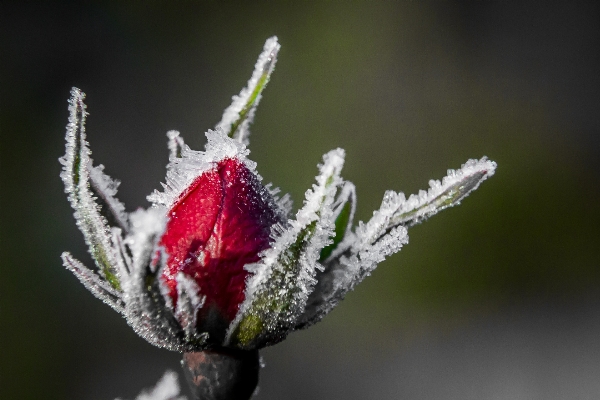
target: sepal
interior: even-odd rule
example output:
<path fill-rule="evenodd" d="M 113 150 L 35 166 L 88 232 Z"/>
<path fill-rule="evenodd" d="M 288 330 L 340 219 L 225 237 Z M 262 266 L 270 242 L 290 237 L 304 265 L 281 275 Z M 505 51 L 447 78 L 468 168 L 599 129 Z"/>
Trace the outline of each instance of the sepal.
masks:
<path fill-rule="evenodd" d="M 121 314 L 125 313 L 124 304 L 121 292 L 112 287 L 109 283 L 100 276 L 77 260 L 68 252 L 64 252 L 61 256 L 64 266 L 75 275 L 84 286 L 87 289 L 96 297 Z"/>
<path fill-rule="evenodd" d="M 430 180 L 429 184 L 430 188 L 426 191 L 421 190 L 417 195 L 414 194 L 409 197 L 407 201 L 403 202 L 390 221 L 390 227 L 400 225 L 410 227 L 422 222 L 428 218 L 445 209 L 460 204 L 460 201 L 469 195 L 472 191 L 476 190 L 483 181 L 494 175 L 497 164 L 484 157 L 479 160 L 473 159 L 469 160 L 458 170 L 449 169 L 447 175 L 441 181 L 437 180 Z"/>
<path fill-rule="evenodd" d="M 119 201 L 116 196 L 120 181 L 111 178 L 111 177 L 104 173 L 104 165 L 101 164 L 90 169 L 89 174 L 91 188 L 96 196 L 96 200 L 101 206 L 101 210 L 104 210 L 107 217 L 113 221 L 125 232 L 129 232 L 129 227 L 128 214 L 126 213 L 124 204 Z"/>
<path fill-rule="evenodd" d="M 207 339 L 207 335 L 201 335 L 197 330 L 197 318 L 199 309 L 201 309 L 205 301 L 205 296 L 201 296 L 200 289 L 194 280 L 183 273 L 178 273 L 176 278 L 178 295 L 177 301 L 177 305 L 175 309 L 175 315 L 181 327 L 185 333 L 185 340 L 188 342 L 199 342 Z M 168 298 L 167 294 L 163 292 L 163 297 Z"/>
<path fill-rule="evenodd" d="M 61 177 L 65 185 L 65 189 L 72 207 L 75 211 L 74 215 L 77 221 L 77 225 L 83 234 L 90 253 L 96 264 L 101 274 L 115 289 L 119 289 L 120 285 L 116 270 L 117 257 L 111 242 L 110 228 L 105 218 L 101 213 L 101 208 L 90 187 L 90 175 L 96 176 L 99 192 L 106 194 L 107 203 L 112 203 L 118 212 L 120 203 L 113 198 L 117 184 L 113 181 L 108 181 L 101 168 L 93 169 L 85 131 L 85 124 L 87 113 L 84 102 L 85 94 L 76 88 L 72 88 L 69 103 L 69 110 L 70 114 L 66 132 L 66 154 L 59 160 L 63 166 Z"/>
<path fill-rule="evenodd" d="M 256 63 L 254 71 L 246 87 L 237 95 L 233 96 L 233 102 L 224 112 L 221 121 L 217 124 L 216 129 L 221 129 L 228 136 L 241 143 L 248 144 L 249 127 L 253 120 L 256 109 L 261 99 L 263 90 L 266 86 L 275 67 L 278 52 L 280 48 L 277 37 L 273 36 L 266 41 L 263 50 Z"/>
<path fill-rule="evenodd" d="M 360 222 L 354 233 L 346 234 L 348 246 L 331 255 L 324 263 L 325 269 L 318 277 L 319 283 L 311 295 L 304 314 L 300 317 L 296 328 L 304 328 L 317 322 L 337 305 L 347 294 L 351 290 L 375 269 L 378 263 L 382 262 L 386 257 L 400 250 L 402 246 L 409 242 L 407 229 L 442 210 L 456 205 L 495 172 L 496 163 L 484 157 L 480 160 L 469 160 L 458 170 L 448 170 L 448 175 L 441 181 L 431 180 L 428 192 L 422 191 L 417 195 L 411 195 L 407 201 L 404 194 L 386 190 L 380 209 L 374 212 L 372 217 L 366 224 Z"/>
<path fill-rule="evenodd" d="M 337 197 L 333 205 L 334 210 L 333 215 L 335 223 L 334 235 L 332 239 L 332 243 L 322 249 L 320 255 L 319 261 L 326 264 L 331 259 L 336 257 L 341 254 L 351 246 L 352 240 L 351 230 L 356 209 L 356 199 L 355 186 L 350 182 L 346 181 L 343 185 L 340 193 Z"/>
<path fill-rule="evenodd" d="M 281 341 L 294 327 L 297 319 L 304 311 L 308 297 L 317 282 L 314 275 L 323 267 L 318 263 L 321 249 L 330 243 L 334 230 L 334 210 L 332 206 L 338 189 L 342 182 L 340 174 L 344 161 L 344 152 L 339 148 L 326 154 L 312 190 L 307 190 L 304 206 L 296 215 L 296 220 L 290 221 L 286 227 L 278 226 L 274 228 L 275 240 L 270 249 L 263 252 L 260 262 L 246 267 L 252 274 L 247 282 L 245 300 L 242 304 L 235 319 L 229 327 L 226 344 L 246 349 L 258 348 Z"/>
<path fill-rule="evenodd" d="M 391 218 L 404 198 L 392 191 L 387 191 L 382 202 L 380 209 L 374 212 L 372 217 L 365 225 L 361 220 L 354 234 L 348 234 L 348 244 L 345 250 L 334 257 L 330 257 L 325 265 L 325 270 L 319 276 L 319 283 L 310 297 L 304 313 L 298 320 L 296 329 L 305 328 L 319 321 L 337 305 L 344 297 L 346 293 L 352 289 L 375 269 L 377 265 L 389 255 L 399 251 L 408 241 L 407 229 L 402 226 L 387 231 Z"/>

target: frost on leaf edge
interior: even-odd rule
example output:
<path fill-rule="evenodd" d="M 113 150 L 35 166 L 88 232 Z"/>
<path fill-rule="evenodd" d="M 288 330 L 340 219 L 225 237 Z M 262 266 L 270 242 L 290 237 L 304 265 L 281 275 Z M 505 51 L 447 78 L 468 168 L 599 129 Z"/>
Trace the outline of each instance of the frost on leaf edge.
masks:
<path fill-rule="evenodd" d="M 319 174 L 316 178 L 317 183 L 306 192 L 304 206 L 297 212 L 295 220 L 289 220 L 287 227 L 273 226 L 273 235 L 275 240 L 270 248 L 262 252 L 261 259 L 258 263 L 246 265 L 246 269 L 251 273 L 247 279 L 245 299 L 228 329 L 226 343 L 235 340 L 240 341 L 242 347 L 253 347 L 275 343 L 284 338 L 294 327 L 295 321 L 304 311 L 306 302 L 316 283 L 315 275 L 323 268 L 318 262 L 321 249 L 331 242 L 334 225 L 334 213 L 333 204 L 336 193 L 343 182 L 340 175 L 344 162 L 345 150 L 337 148 L 323 156 L 323 164 L 319 165 Z M 273 284 L 273 276 L 278 276 L 283 280 L 278 284 Z M 299 248 L 297 255 L 290 254 L 289 248 Z M 251 333 L 240 334 L 240 328 Z M 286 264 L 293 270 L 286 270 Z M 285 280 L 290 280 L 286 286 Z M 277 332 L 277 337 L 271 336 Z"/>
<path fill-rule="evenodd" d="M 278 52 L 280 48 L 277 37 L 274 36 L 266 40 L 262 51 L 255 65 L 254 71 L 245 88 L 243 88 L 239 94 L 233 96 L 231 105 L 225 109 L 221 121 L 216 125 L 216 129 L 221 129 L 227 136 L 232 137 L 237 141 L 248 145 L 249 127 L 253 120 L 256 109 L 262 97 L 262 91 L 266 86 L 275 67 Z"/>

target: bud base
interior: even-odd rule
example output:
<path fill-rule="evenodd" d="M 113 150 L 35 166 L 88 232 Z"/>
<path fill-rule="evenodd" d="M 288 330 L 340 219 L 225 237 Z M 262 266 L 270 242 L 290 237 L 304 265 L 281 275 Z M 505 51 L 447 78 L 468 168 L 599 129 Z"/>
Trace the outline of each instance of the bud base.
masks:
<path fill-rule="evenodd" d="M 252 396 L 257 386 L 260 366 L 258 350 L 248 351 L 235 351 L 221 349 L 184 353 L 182 363 L 184 374 L 190 386 L 194 399 L 211 400 L 247 400 Z"/>

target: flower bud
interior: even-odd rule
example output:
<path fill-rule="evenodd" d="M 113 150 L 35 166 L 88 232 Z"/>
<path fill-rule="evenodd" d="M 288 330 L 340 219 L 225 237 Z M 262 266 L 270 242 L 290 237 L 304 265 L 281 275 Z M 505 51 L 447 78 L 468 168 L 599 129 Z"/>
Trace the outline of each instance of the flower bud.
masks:
<path fill-rule="evenodd" d="M 273 206 L 274 202 L 270 194 L 262 185 L 255 174 L 238 159 L 226 158 L 196 178 L 169 210 L 166 228 L 159 243 L 168 256 L 161 278 L 168 288 L 168 294 L 176 307 L 177 297 L 177 274 L 184 273 L 195 281 L 204 299 L 203 307 L 199 311 L 197 329 L 207 331 L 222 338 L 227 327 L 234 318 L 244 298 L 246 280 L 248 273 L 243 266 L 260 261 L 259 253 L 269 247 L 271 226 L 279 221 Z"/>

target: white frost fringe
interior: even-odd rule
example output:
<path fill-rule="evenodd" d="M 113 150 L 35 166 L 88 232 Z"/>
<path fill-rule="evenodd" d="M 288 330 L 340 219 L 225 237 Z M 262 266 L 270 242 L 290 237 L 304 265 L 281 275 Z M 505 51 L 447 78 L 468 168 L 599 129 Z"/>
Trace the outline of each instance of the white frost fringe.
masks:
<path fill-rule="evenodd" d="M 235 158 L 243 162 L 248 169 L 254 172 L 256 164 L 245 157 L 250 153 L 246 146 L 226 136 L 222 129 L 212 130 L 206 131 L 207 142 L 205 152 L 192 150 L 186 145 L 178 141 L 179 137 L 171 130 L 169 145 L 172 154 L 181 143 L 181 157 L 171 157 L 167 166 L 166 183 L 161 183 L 165 191 L 161 192 L 156 190 L 146 198 L 156 207 L 162 206 L 168 209 L 182 196 L 196 178 L 215 167 L 215 163 L 226 158 Z"/>

